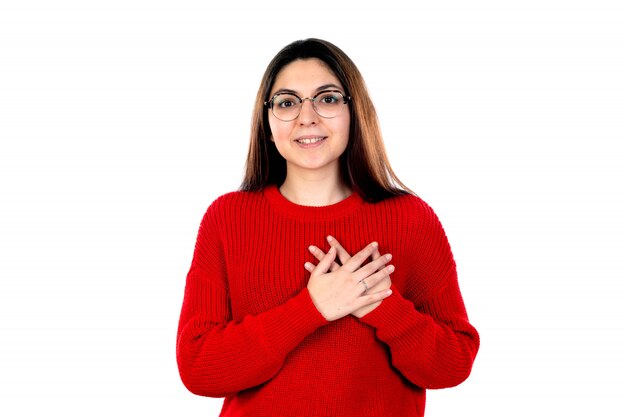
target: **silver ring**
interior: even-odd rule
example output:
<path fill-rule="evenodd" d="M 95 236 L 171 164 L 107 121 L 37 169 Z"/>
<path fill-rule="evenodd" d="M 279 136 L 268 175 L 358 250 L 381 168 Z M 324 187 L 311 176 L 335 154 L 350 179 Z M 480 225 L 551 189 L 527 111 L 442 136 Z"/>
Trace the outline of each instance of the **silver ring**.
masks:
<path fill-rule="evenodd" d="M 368 289 L 369 289 L 365 281 L 363 280 L 358 281 L 363 284 L 365 288 L 364 293 L 367 293 Z"/>

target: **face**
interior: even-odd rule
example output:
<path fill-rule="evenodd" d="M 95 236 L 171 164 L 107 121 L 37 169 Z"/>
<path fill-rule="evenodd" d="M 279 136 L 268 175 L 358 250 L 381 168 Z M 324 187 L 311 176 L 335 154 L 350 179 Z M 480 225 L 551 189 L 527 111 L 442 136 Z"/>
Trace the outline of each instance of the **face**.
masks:
<path fill-rule="evenodd" d="M 346 148 L 349 140 L 350 116 L 348 105 L 343 104 L 337 116 L 330 118 L 324 118 L 315 111 L 310 100 L 304 100 L 299 116 L 291 121 L 280 121 L 268 108 L 268 117 L 273 140 L 279 152 L 285 159 L 287 163 L 287 176 L 292 175 L 298 172 L 309 171 L 329 172 L 338 175 L 339 171 L 339 158 Z M 345 96 L 345 92 L 336 76 L 323 62 L 317 59 L 295 60 L 284 67 L 278 74 L 270 92 L 272 98 L 276 93 L 285 91 L 294 93 L 301 98 L 313 97 L 322 90 L 338 90 Z"/>

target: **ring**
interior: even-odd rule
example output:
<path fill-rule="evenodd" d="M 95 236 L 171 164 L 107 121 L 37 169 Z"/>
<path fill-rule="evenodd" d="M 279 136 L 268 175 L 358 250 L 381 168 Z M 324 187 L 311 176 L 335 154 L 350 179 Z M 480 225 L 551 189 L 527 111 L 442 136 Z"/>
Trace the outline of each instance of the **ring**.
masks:
<path fill-rule="evenodd" d="M 364 292 L 366 293 L 368 290 L 369 289 L 365 281 L 363 280 L 358 281 L 363 284 L 365 288 Z"/>

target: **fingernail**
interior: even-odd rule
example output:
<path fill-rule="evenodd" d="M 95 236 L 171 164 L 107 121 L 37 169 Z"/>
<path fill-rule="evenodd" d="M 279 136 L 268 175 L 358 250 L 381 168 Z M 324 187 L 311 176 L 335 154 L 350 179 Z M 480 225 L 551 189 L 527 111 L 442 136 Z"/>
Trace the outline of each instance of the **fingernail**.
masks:
<path fill-rule="evenodd" d="M 385 257 L 388 261 L 392 259 L 392 255 L 390 254 L 386 254 Z"/>
<path fill-rule="evenodd" d="M 311 271 L 312 267 L 313 266 L 309 263 L 307 261 L 304 265 L 305 269 L 309 271 Z"/>
<path fill-rule="evenodd" d="M 372 246 L 376 248 L 377 246 L 378 248 L 378 243 L 377 242 L 373 242 L 372 245 Z"/>
<path fill-rule="evenodd" d="M 309 251 L 313 253 L 314 251 L 315 253 L 316 247 L 312 245 L 308 247 Z"/>
<path fill-rule="evenodd" d="M 385 294 L 388 296 L 392 294 L 392 290 L 390 289 L 388 289 Z"/>
<path fill-rule="evenodd" d="M 333 237 L 329 235 L 328 237 L 327 235 L 327 240 L 328 242 L 332 242 L 333 238 Z"/>
<path fill-rule="evenodd" d="M 390 273 L 394 271 L 395 269 L 396 268 L 392 265 L 389 265 L 387 268 Z"/>

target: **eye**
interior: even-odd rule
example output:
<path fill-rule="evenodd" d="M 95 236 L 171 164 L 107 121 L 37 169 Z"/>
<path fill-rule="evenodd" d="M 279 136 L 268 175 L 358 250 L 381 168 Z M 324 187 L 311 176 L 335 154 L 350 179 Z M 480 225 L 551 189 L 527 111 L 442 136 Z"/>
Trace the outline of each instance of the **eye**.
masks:
<path fill-rule="evenodd" d="M 331 105 L 339 103 L 341 101 L 342 97 L 338 92 L 324 92 L 319 95 L 317 100 L 320 104 L 327 105 Z"/>
<path fill-rule="evenodd" d="M 291 107 L 295 105 L 294 101 L 289 99 L 285 99 L 287 100 L 282 100 L 277 103 L 279 107 L 286 108 Z"/>
<path fill-rule="evenodd" d="M 276 107 L 285 109 L 290 108 L 296 106 L 297 102 L 297 98 L 295 96 L 287 94 L 280 94 L 274 98 L 274 106 Z"/>

